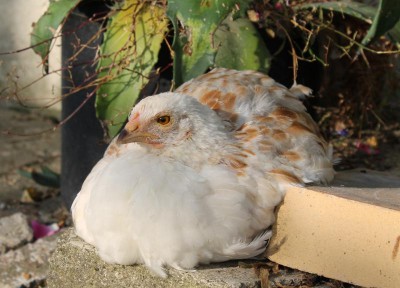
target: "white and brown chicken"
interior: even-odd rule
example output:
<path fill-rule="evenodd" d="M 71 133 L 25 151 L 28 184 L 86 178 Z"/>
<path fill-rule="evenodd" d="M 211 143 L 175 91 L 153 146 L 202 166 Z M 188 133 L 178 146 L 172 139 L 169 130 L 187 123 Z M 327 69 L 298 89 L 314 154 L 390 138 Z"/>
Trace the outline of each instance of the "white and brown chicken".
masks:
<path fill-rule="evenodd" d="M 104 156 L 93 169 L 85 181 L 72 206 L 72 212 L 76 233 L 87 242 L 95 246 L 103 260 L 110 263 L 128 264 L 143 263 L 160 276 L 166 277 L 165 267 L 190 270 L 199 264 L 249 258 L 260 254 L 266 249 L 266 241 L 272 236 L 269 227 L 275 222 L 274 209 L 282 200 L 288 186 L 309 183 L 328 183 L 334 176 L 330 148 L 321 136 L 316 125 L 299 99 L 306 91 L 305 87 L 297 86 L 287 89 L 266 75 L 252 71 L 240 71 L 225 69 L 216 69 L 184 84 L 175 91 L 148 97 L 139 102 L 131 111 L 128 122 L 120 134 L 110 144 Z"/>

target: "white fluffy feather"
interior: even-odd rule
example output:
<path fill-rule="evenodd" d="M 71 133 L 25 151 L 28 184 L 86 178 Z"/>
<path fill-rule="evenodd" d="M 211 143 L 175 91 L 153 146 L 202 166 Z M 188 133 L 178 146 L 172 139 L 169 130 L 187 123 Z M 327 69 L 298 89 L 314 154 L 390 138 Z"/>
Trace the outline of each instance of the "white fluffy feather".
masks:
<path fill-rule="evenodd" d="M 163 269 L 165 265 L 186 269 L 190 269 L 201 263 L 253 257 L 262 252 L 270 235 L 266 233 L 264 238 L 253 241 L 253 237 L 263 228 L 267 228 L 273 221 L 272 208 L 261 227 L 254 227 L 254 204 L 250 198 L 252 194 L 251 188 L 238 182 L 237 177 L 224 166 L 202 167 L 201 172 L 169 159 L 147 153 L 145 149 L 137 144 L 128 144 L 129 148 L 117 156 L 104 157 L 96 166 L 75 201 L 72 208 L 77 234 L 90 243 L 97 247 L 100 255 L 106 262 L 124 264 L 144 263 L 160 276 L 166 275 Z"/>

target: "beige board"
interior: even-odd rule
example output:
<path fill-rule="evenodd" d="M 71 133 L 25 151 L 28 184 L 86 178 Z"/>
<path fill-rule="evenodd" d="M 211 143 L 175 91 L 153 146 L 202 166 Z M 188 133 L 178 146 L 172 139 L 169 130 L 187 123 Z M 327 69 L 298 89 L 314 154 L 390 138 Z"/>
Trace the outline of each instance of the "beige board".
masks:
<path fill-rule="evenodd" d="M 363 173 L 354 171 L 337 175 L 337 179 L 331 187 L 310 187 L 304 188 L 294 187 L 289 190 L 277 213 L 277 222 L 275 226 L 275 234 L 271 242 L 267 253 L 271 260 L 286 266 L 366 287 L 387 287 L 396 288 L 400 287 L 400 179 L 389 175 L 367 171 Z"/>

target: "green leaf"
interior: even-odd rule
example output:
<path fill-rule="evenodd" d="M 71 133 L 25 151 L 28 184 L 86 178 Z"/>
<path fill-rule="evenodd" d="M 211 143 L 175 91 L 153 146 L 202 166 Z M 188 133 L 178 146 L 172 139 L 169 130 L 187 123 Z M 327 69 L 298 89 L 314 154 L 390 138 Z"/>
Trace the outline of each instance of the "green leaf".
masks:
<path fill-rule="evenodd" d="M 372 20 L 376 12 L 375 8 L 365 4 L 357 2 L 347 1 L 336 1 L 334 2 L 308 3 L 304 4 L 300 4 L 293 7 L 294 10 L 313 9 L 323 9 L 325 10 L 343 14 L 357 18 L 368 23 L 372 23 Z"/>
<path fill-rule="evenodd" d="M 32 171 L 32 172 L 20 169 L 18 171 L 19 174 L 24 177 L 29 178 L 33 180 L 37 183 L 44 186 L 48 187 L 59 188 L 60 186 L 60 175 L 49 168 L 45 166 L 41 168 L 42 172 L 40 173 L 41 172 Z"/>
<path fill-rule="evenodd" d="M 174 26 L 175 33 L 173 45 L 174 53 L 174 81 L 177 86 L 205 72 L 209 67 L 214 65 L 214 60 L 218 47 L 215 43 L 215 34 L 220 24 L 231 14 L 235 14 L 238 10 L 243 13 L 250 1 L 246 0 L 184 0 L 168 0 L 167 14 Z"/>
<path fill-rule="evenodd" d="M 31 34 L 31 45 L 34 52 L 38 54 L 42 59 L 45 73 L 48 73 L 48 56 L 53 38 L 55 33 L 57 29 L 63 21 L 77 4 L 81 0 L 50 0 L 50 3 L 48 9 L 34 25 L 33 30 Z"/>
<path fill-rule="evenodd" d="M 398 0 L 381 0 L 378 8 L 361 3 L 352 1 L 340 1 L 332 2 L 312 3 L 297 5 L 293 7 L 295 10 L 308 9 L 322 9 L 339 13 L 342 13 L 354 17 L 371 24 L 370 28 L 368 30 L 366 35 L 361 43 L 365 46 L 392 29 L 389 33 L 389 37 L 394 38 L 396 42 L 399 42 L 399 33 L 400 28 L 398 25 L 400 17 L 400 5 L 398 5 Z"/>
<path fill-rule="evenodd" d="M 157 61 L 159 52 L 167 27 L 167 22 L 164 9 L 158 6 L 153 5 L 148 2 L 137 0 L 127 0 L 115 8 L 115 13 L 109 20 L 103 43 L 100 49 L 100 58 L 98 66 L 98 79 L 100 86 L 97 92 L 96 103 L 96 109 L 98 118 L 104 121 L 107 126 L 109 134 L 112 137 L 118 133 L 137 99 L 142 89 L 147 83 L 152 69 Z"/>
<path fill-rule="evenodd" d="M 400 49 L 400 20 L 388 33 L 390 39 L 397 44 L 398 49 Z"/>
<path fill-rule="evenodd" d="M 362 44 L 366 46 L 378 38 L 383 35 L 395 26 L 398 22 L 400 18 L 400 6 L 398 0 L 381 0 L 378 7 L 378 10 L 374 18 L 373 22 L 366 35 L 362 41 Z"/>
<path fill-rule="evenodd" d="M 218 49 L 215 60 L 215 64 L 218 66 L 232 69 L 243 70 L 249 69 L 267 73 L 269 66 L 271 57 L 267 48 L 264 42 L 251 22 L 247 19 L 241 18 L 234 20 L 232 18 L 228 17 L 217 30 L 215 34 L 215 43 L 220 46 Z"/>

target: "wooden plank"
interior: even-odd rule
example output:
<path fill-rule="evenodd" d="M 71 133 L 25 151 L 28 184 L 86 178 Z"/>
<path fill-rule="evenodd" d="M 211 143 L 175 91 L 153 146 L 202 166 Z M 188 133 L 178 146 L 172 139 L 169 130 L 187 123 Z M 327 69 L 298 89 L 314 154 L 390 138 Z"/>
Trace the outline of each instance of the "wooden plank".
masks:
<path fill-rule="evenodd" d="M 291 188 L 278 210 L 274 236 L 267 251 L 268 259 L 289 267 L 366 287 L 400 287 L 400 179 L 389 175 L 371 172 L 361 173 L 353 171 L 338 175 L 336 182 L 330 187 L 321 187 Z"/>

